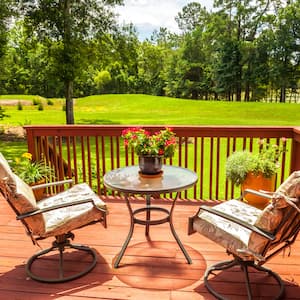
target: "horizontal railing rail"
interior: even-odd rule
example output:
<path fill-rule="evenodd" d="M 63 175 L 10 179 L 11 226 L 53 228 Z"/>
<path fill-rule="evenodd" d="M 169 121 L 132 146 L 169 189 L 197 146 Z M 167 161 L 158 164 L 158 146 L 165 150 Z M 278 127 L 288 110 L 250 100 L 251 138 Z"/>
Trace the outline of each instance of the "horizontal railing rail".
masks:
<path fill-rule="evenodd" d="M 300 169 L 300 127 L 285 127 L 217 126 L 171 126 L 178 137 L 178 146 L 174 157 L 165 161 L 164 163 L 185 167 L 195 171 L 199 179 L 195 187 L 179 195 L 187 199 L 218 200 L 226 200 L 238 196 L 240 192 L 240 188 L 233 185 L 225 179 L 225 165 L 227 157 L 236 150 L 243 150 L 258 151 L 260 138 L 270 143 L 286 147 L 288 151 L 283 153 L 279 160 L 280 166 L 276 180 L 277 187 L 292 171 Z M 138 158 L 131 149 L 126 148 L 121 137 L 122 130 L 134 126 L 104 125 L 62 125 L 60 126 L 25 126 L 28 144 L 28 151 L 32 153 L 34 159 L 46 159 L 55 169 L 57 179 L 73 178 L 75 183 L 86 182 L 100 195 L 108 195 L 113 192 L 107 190 L 103 184 L 103 175 L 113 169 L 138 163 Z M 142 126 L 153 133 L 164 127 L 161 126 Z"/>

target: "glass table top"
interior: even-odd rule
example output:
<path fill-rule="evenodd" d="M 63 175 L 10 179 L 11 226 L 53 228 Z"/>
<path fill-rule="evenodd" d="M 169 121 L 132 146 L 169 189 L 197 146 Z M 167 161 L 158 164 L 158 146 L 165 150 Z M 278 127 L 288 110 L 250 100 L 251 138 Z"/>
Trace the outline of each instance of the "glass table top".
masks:
<path fill-rule="evenodd" d="M 196 173 L 188 169 L 176 166 L 164 165 L 162 169 L 164 171 L 160 177 L 152 177 L 150 178 L 141 176 L 139 173 L 139 166 L 130 166 L 113 170 L 109 172 L 104 175 L 104 183 L 106 187 L 118 191 L 128 193 L 132 193 L 149 194 L 153 193 L 176 192 L 180 191 L 185 190 L 191 187 L 197 182 L 198 178 Z"/>

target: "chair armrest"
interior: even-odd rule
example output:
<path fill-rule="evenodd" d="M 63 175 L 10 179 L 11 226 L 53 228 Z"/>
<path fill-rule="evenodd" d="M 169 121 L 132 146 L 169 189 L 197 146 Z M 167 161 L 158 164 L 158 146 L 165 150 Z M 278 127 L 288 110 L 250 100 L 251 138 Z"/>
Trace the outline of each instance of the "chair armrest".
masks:
<path fill-rule="evenodd" d="M 44 188 L 52 186 L 56 186 L 60 185 L 73 183 L 73 179 L 68 179 L 66 180 L 58 181 L 47 183 L 31 186 L 32 190 Z"/>
<path fill-rule="evenodd" d="M 240 198 L 241 199 L 243 199 L 244 196 L 248 194 L 252 194 L 262 197 L 266 198 L 271 199 L 274 194 L 274 192 L 262 191 L 261 189 L 260 191 L 251 189 L 245 189 L 243 193 Z"/>
<path fill-rule="evenodd" d="M 246 189 L 241 197 L 241 198 L 248 193 L 267 198 L 271 199 L 274 197 L 283 197 L 287 203 L 300 213 L 300 208 L 295 204 L 298 203 L 299 203 L 299 199 L 295 198 L 292 198 L 287 196 L 282 193 L 276 192 L 262 191 L 258 191 L 250 189 Z"/>
<path fill-rule="evenodd" d="M 247 223 L 233 216 L 220 211 L 218 211 L 210 207 L 205 206 L 201 206 L 200 209 L 223 218 L 237 224 L 254 232 L 272 241 L 275 240 L 275 236 L 267 232 L 262 230 L 254 225 Z"/>
<path fill-rule="evenodd" d="M 58 209 L 86 203 L 92 203 L 94 207 L 106 214 L 106 210 L 103 209 L 96 206 L 93 200 L 94 199 L 86 199 L 82 200 L 78 200 L 70 203 L 64 203 L 48 207 L 42 208 L 44 209 L 39 209 L 29 212 L 16 216 L 17 220 L 21 220 L 32 216 L 44 213 L 50 211 Z"/>

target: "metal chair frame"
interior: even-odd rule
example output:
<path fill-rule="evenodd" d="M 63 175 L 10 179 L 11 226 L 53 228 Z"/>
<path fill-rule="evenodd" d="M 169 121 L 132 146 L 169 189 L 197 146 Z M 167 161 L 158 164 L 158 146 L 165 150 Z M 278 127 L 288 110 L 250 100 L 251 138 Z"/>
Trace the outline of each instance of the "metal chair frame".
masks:
<path fill-rule="evenodd" d="M 276 242 L 276 247 L 271 243 L 276 239 L 276 235 L 284 226 L 285 222 L 291 218 L 293 214 L 293 210 L 291 209 L 272 234 L 268 233 L 253 225 L 247 223 L 223 212 L 217 211 L 210 207 L 204 205 L 200 207 L 197 213 L 193 216 L 189 218 L 188 233 L 189 235 L 196 232 L 193 228 L 193 220 L 198 217 L 199 212 L 203 210 L 226 219 L 252 231 L 269 240 L 261 254 L 263 255 L 255 256 L 255 259 L 247 260 L 243 260 L 233 253 L 227 250 L 226 250 L 229 255 L 233 255 L 234 259 L 230 260 L 219 262 L 207 268 L 204 277 L 204 283 L 209 292 L 214 295 L 217 299 L 224 300 L 228 300 L 228 299 L 215 290 L 210 283 L 210 276 L 214 275 L 214 271 L 221 271 L 229 269 L 236 266 L 240 266 L 245 278 L 245 282 L 246 286 L 248 299 L 252 299 L 252 294 L 248 269 L 253 268 L 259 271 L 265 272 L 276 280 L 279 286 L 279 290 L 274 300 L 282 299 L 284 295 L 285 289 L 284 283 L 278 274 L 267 268 L 262 266 L 265 263 L 273 257 L 287 248 L 290 248 L 295 241 L 299 233 L 300 227 L 300 223 L 299 218 L 300 210 L 295 203 L 295 202 L 300 200 L 288 198 L 286 200 L 298 213 L 293 217 L 296 223 L 292 231 L 289 232 L 288 229 L 282 231 L 280 240 Z M 252 190 L 246 190 L 244 194 L 240 198 L 241 201 L 246 193 L 251 193 L 263 197 L 272 198 L 272 195 Z"/>
<path fill-rule="evenodd" d="M 37 281 L 48 283 L 60 283 L 76 279 L 88 273 L 96 266 L 97 260 L 97 255 L 95 251 L 89 247 L 84 245 L 74 244 L 70 242 L 76 236 L 71 232 L 67 232 L 64 234 L 55 236 L 55 240 L 49 248 L 42 250 L 38 252 L 28 259 L 25 269 L 29 277 Z M 81 227 L 84 227 L 99 222 L 103 223 L 104 227 L 107 228 L 107 223 L 106 218 L 107 212 L 95 205 L 92 199 L 87 199 L 74 201 L 71 203 L 65 203 L 56 205 L 42 209 L 38 209 L 33 211 L 22 214 L 19 213 L 10 200 L 10 194 L 7 190 L 7 186 L 4 182 L 0 182 L 0 190 L 1 192 L 8 202 L 10 206 L 16 214 L 16 219 L 21 221 L 24 226 L 34 245 L 39 245 L 38 241 L 49 237 L 37 236 L 37 237 L 33 235 L 26 221 L 26 218 L 61 208 L 88 203 L 92 203 L 94 207 L 101 211 L 102 215 L 101 219 L 89 223 Z M 83 270 L 72 275 L 66 276 L 64 270 L 64 251 L 68 248 L 86 252 L 92 259 Z M 52 251 L 58 251 L 59 255 L 58 264 L 58 276 L 54 278 L 43 277 L 36 274 L 32 269 L 34 264 L 37 260 Z M 71 184 L 74 180 L 70 179 L 61 181 L 43 184 L 34 186 L 34 189 L 44 188 L 57 185 Z M 75 229 L 81 228 L 79 227 Z"/>

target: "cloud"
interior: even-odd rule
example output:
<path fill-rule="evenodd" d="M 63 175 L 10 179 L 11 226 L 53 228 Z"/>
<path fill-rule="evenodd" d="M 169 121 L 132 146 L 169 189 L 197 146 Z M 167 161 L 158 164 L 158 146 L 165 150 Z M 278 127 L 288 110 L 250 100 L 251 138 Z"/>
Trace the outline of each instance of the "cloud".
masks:
<path fill-rule="evenodd" d="M 139 33 L 140 38 L 145 37 L 150 37 L 150 36 L 154 29 L 159 30 L 160 27 L 164 27 L 168 28 L 171 32 L 178 32 L 177 24 L 175 20 L 175 16 L 181 11 L 183 7 L 192 1 L 184 0 L 125 0 L 123 6 L 117 6 L 116 11 L 119 15 L 119 19 L 120 23 L 133 23 L 137 29 Z M 205 3 L 212 3 L 213 0 L 201 0 L 200 3 L 208 8 L 212 6 L 205 5 Z"/>

